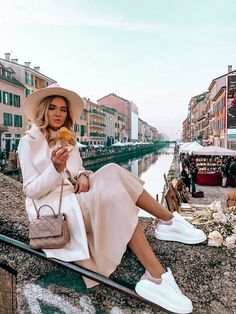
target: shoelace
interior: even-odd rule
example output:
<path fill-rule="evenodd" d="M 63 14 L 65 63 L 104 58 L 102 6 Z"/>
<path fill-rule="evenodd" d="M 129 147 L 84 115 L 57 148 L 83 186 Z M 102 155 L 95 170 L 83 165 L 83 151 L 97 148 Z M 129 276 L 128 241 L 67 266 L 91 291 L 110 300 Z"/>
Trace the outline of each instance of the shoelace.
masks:
<path fill-rule="evenodd" d="M 168 280 L 167 282 L 169 286 L 171 286 L 176 294 L 181 295 L 182 295 L 182 292 L 176 283 L 176 282 L 171 281 L 173 280 Z"/>
<path fill-rule="evenodd" d="M 192 225 L 186 221 L 184 220 L 177 219 L 175 220 L 182 224 L 191 229 L 195 229 L 193 225 Z"/>

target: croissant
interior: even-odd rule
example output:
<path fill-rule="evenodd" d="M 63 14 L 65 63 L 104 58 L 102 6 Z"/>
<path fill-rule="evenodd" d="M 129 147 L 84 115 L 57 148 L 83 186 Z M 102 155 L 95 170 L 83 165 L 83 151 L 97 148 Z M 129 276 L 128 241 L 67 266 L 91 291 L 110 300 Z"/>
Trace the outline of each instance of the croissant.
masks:
<path fill-rule="evenodd" d="M 60 143 L 61 146 L 63 147 L 67 146 L 70 141 L 73 137 L 73 133 L 65 127 L 61 127 L 59 131 L 58 132 L 58 136 Z"/>

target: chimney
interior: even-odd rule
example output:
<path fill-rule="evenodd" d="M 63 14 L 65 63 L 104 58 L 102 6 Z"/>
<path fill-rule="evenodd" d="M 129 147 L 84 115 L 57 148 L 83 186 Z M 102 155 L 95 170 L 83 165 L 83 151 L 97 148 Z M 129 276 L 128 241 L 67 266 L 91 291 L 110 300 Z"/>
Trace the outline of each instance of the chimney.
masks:
<path fill-rule="evenodd" d="M 11 62 L 18 63 L 18 59 L 16 58 L 10 60 L 13 61 Z"/>
<path fill-rule="evenodd" d="M 228 73 L 231 72 L 232 72 L 232 65 L 228 65 Z"/>
<path fill-rule="evenodd" d="M 10 61 L 10 55 L 12 54 L 8 53 L 5 53 L 5 60 Z"/>
<path fill-rule="evenodd" d="M 24 63 L 26 67 L 30 67 L 30 62 L 24 62 Z"/>
<path fill-rule="evenodd" d="M 39 66 L 35 66 L 34 69 L 35 71 L 39 72 L 40 71 L 40 67 Z"/>

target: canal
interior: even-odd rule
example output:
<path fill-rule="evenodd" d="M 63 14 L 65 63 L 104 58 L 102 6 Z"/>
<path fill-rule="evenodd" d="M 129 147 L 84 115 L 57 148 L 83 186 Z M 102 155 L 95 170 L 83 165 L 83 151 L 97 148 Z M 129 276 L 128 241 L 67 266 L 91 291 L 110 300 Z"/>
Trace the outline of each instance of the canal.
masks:
<path fill-rule="evenodd" d="M 164 177 L 164 172 L 167 176 L 174 156 L 174 144 L 172 145 L 161 149 L 156 152 L 150 153 L 141 157 L 131 159 L 125 162 L 116 162 L 121 166 L 136 175 L 144 181 L 145 181 L 144 187 L 155 199 L 157 194 L 159 200 L 161 203 L 163 189 L 165 184 Z M 153 216 L 147 213 L 140 209 L 140 216 L 153 217 Z M 96 166 L 88 168 L 95 171 L 99 168 Z"/>
<path fill-rule="evenodd" d="M 126 169 L 145 181 L 144 187 L 155 199 L 158 194 L 158 198 L 161 203 L 163 189 L 165 182 L 163 177 L 164 173 L 167 175 L 173 160 L 174 148 L 174 144 L 170 145 L 170 146 L 160 149 L 156 152 L 151 153 L 138 157 L 129 160 L 124 162 L 117 162 L 120 166 Z M 88 169 L 95 171 L 102 166 L 102 164 L 88 167 Z M 9 175 L 16 180 L 20 180 L 21 175 L 18 173 Z M 151 217 L 151 215 L 141 210 L 140 211 L 140 216 Z"/>

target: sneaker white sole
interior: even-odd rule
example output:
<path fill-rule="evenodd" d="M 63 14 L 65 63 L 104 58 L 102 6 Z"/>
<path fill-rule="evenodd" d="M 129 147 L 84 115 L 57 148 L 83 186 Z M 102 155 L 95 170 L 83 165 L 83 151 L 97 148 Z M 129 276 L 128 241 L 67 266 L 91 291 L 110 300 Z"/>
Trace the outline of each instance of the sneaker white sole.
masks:
<path fill-rule="evenodd" d="M 161 296 L 158 297 L 155 293 L 150 291 L 150 290 L 145 287 L 145 282 L 143 282 L 141 281 L 136 284 L 135 290 L 137 293 L 137 294 L 150 301 L 156 304 L 169 311 L 179 314 L 188 314 L 192 312 L 193 308 L 192 306 L 188 308 L 182 308 L 173 306 L 173 302 L 172 304 L 167 303 Z"/>
<path fill-rule="evenodd" d="M 155 231 L 155 236 L 158 240 L 173 241 L 180 242 L 186 244 L 197 244 L 202 242 L 206 240 L 206 236 L 205 234 L 201 236 L 194 238 L 189 238 L 183 237 L 176 233 L 175 235 L 173 232 L 171 233 L 172 234 L 159 231 Z"/>

